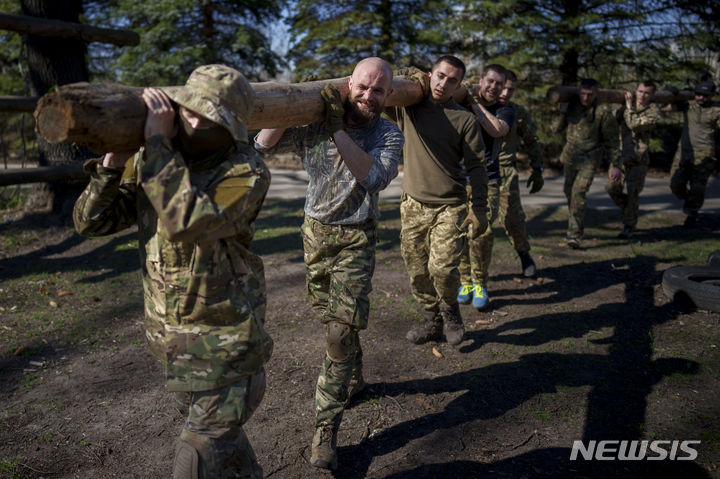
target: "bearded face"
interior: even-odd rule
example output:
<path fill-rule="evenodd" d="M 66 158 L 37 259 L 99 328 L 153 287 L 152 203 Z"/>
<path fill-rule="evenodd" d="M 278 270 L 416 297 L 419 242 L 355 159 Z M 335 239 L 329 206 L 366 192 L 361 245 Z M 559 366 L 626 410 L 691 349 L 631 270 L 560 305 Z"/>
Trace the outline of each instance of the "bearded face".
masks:
<path fill-rule="evenodd" d="M 356 95 L 352 98 L 348 97 L 345 102 L 345 109 L 348 119 L 348 123 L 360 125 L 369 123 L 379 117 L 382 112 L 382 106 L 375 98 L 363 98 L 363 93 L 359 93 L 351 91 L 351 95 Z"/>

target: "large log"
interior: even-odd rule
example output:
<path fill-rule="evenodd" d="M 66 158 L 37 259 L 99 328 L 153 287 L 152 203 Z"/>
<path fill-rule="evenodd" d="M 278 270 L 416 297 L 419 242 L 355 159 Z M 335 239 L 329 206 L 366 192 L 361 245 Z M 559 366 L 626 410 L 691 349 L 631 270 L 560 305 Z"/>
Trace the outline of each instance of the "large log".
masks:
<path fill-rule="evenodd" d="M 547 90 L 546 99 L 552 103 L 566 103 L 573 97 L 579 95 L 580 88 L 573 86 L 555 86 Z M 676 95 L 666 90 L 661 90 L 656 92 L 654 99 L 658 103 L 664 104 L 684 101 L 688 101 L 694 98 L 694 92 L 685 90 L 681 91 Z M 625 90 L 613 89 L 599 89 L 597 99 L 599 103 L 606 103 L 625 104 Z"/>
<path fill-rule="evenodd" d="M 43 182 L 66 181 L 76 179 L 82 179 L 89 176 L 87 172 L 83 169 L 83 164 L 76 163 L 74 164 L 68 164 L 44 167 L 23 168 L 19 168 L 0 170 L 0 186 Z"/>
<path fill-rule="evenodd" d="M 37 133 L 50 143 L 73 143 L 85 145 L 97 153 L 135 150 L 142 145 L 146 109 L 141 97 L 142 88 L 106 83 L 96 84 L 77 83 L 62 86 L 44 96 L 39 102 L 34 114 Z M 253 112 L 248 122 L 248 129 L 283 128 L 312 123 L 324 119 L 324 108 L 320 93 L 326 83 L 330 82 L 337 86 L 344 98 L 348 92 L 347 78 L 290 84 L 270 82 L 250 83 L 256 94 Z M 393 93 L 388 99 L 386 106 L 406 106 L 419 102 L 422 98 L 421 88 L 416 83 L 397 76 L 393 81 Z M 465 91 L 462 87 L 455 95 L 456 101 L 461 102 L 465 99 Z"/>
<path fill-rule="evenodd" d="M 136 32 L 89 26 L 71 22 L 27 16 L 0 13 L 0 29 L 25 34 L 47 37 L 77 39 L 87 43 L 92 42 L 106 43 L 121 46 L 131 46 L 139 44 L 140 38 Z"/>
<path fill-rule="evenodd" d="M 8 96 L 0 96 L 0 111 L 13 112 L 33 112 L 35 109 L 39 99 L 38 97 Z"/>

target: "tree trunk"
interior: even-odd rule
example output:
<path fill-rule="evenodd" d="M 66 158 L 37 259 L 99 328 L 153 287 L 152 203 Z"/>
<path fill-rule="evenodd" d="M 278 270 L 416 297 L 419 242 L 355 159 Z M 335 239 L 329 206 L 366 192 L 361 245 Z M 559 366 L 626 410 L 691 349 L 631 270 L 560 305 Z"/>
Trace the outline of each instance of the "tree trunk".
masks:
<path fill-rule="evenodd" d="M 36 128 L 39 135 L 48 141 L 87 145 L 98 154 L 110 151 L 126 151 L 138 149 L 144 141 L 143 130 L 147 110 L 141 98 L 142 88 L 113 84 L 94 84 L 80 83 L 59 88 L 41 99 L 35 112 Z M 345 98 L 348 92 L 347 77 L 321 81 L 286 84 L 271 82 L 251 83 L 256 95 L 253 111 L 247 125 L 249 129 L 274 128 L 284 128 L 312 123 L 324 119 L 324 105 L 319 93 L 327 82 L 333 83 Z M 386 106 L 406 106 L 419 102 L 422 98 L 422 91 L 418 84 L 397 76 L 393 81 L 393 93 L 388 99 Z M 462 86 L 455 95 L 455 101 L 463 103 L 466 93 Z"/>
<path fill-rule="evenodd" d="M 24 41 L 26 45 L 32 96 L 42 96 L 53 86 L 88 80 L 88 75 L 85 62 L 86 46 L 81 40 L 54 38 L 26 35 Z M 82 183 L 53 182 L 46 186 L 46 193 L 39 192 L 27 206 L 31 209 L 44 206 L 68 218 L 75 200 L 83 188 Z M 61 2 L 54 0 L 20 0 L 23 14 L 35 17 L 55 19 L 78 23 L 82 8 L 81 0 L 69 0 Z M 91 155 L 87 149 L 68 144 L 51 144 L 38 137 L 39 166 L 51 166 L 83 161 Z"/>

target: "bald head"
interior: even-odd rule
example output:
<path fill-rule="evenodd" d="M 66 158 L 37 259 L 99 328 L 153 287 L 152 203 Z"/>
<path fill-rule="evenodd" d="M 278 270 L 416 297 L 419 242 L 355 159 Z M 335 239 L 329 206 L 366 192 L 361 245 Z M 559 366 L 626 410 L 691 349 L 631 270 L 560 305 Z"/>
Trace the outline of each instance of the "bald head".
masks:
<path fill-rule="evenodd" d="M 387 98 L 392 92 L 392 70 L 387 62 L 377 57 L 369 57 L 358 62 L 351 76 L 348 80 L 349 92 L 346 104 L 346 118 L 349 123 L 357 126 L 369 123 L 381 114 Z"/>
<path fill-rule="evenodd" d="M 382 77 L 387 83 L 385 88 L 390 89 L 392 82 L 392 70 L 389 64 L 379 57 L 368 57 L 358 62 L 352 74 L 353 79 L 361 75 L 378 76 Z"/>

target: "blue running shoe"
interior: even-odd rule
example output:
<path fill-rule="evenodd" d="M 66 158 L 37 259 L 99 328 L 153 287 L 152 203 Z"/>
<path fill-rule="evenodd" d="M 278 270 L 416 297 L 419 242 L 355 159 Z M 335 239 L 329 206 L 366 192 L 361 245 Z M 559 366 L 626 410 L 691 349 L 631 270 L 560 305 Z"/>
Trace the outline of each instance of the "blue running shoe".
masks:
<path fill-rule="evenodd" d="M 457 297 L 457 303 L 465 305 L 470 304 L 473 298 L 473 292 L 474 286 L 471 284 L 463 284 L 460 288 Z"/>
<path fill-rule="evenodd" d="M 489 300 L 486 286 L 484 285 L 474 284 L 472 304 L 476 309 L 481 310 L 485 309 L 489 305 Z"/>

